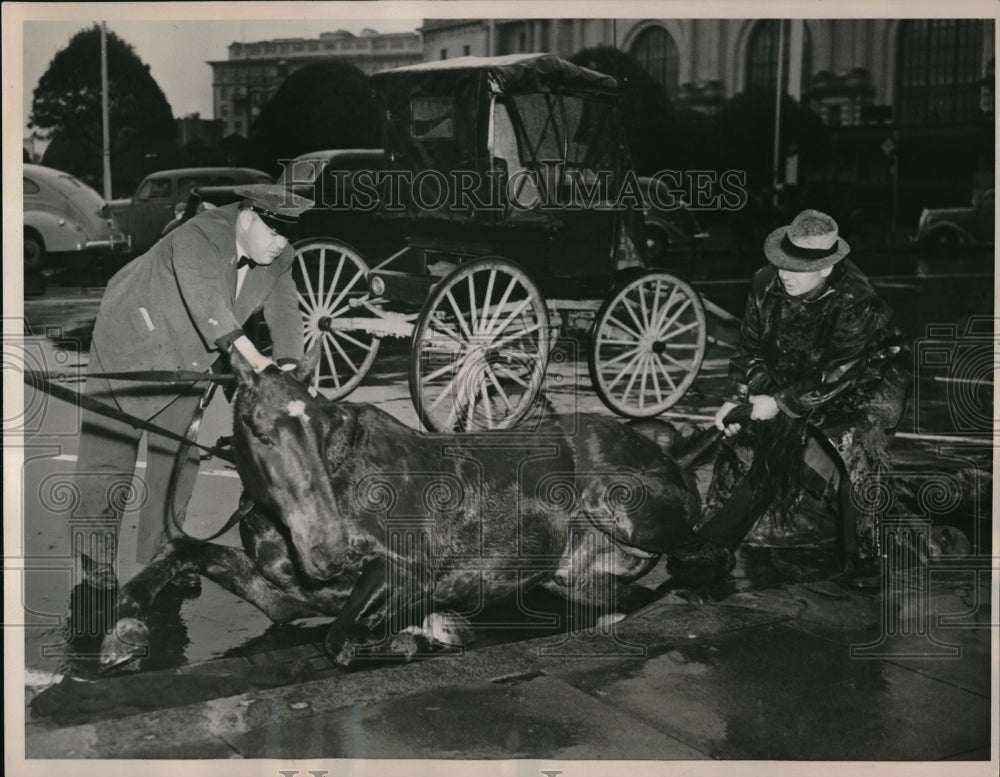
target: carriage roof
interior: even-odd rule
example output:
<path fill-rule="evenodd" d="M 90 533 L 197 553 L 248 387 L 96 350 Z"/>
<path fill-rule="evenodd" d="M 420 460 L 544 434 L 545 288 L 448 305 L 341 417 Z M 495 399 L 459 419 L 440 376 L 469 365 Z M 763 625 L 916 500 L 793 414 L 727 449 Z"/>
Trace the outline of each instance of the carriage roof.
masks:
<path fill-rule="evenodd" d="M 489 84 L 492 92 L 508 94 L 549 91 L 555 89 L 584 89 L 597 92 L 617 93 L 617 83 L 613 77 L 571 63 L 551 54 L 530 53 L 491 57 L 466 56 L 447 60 L 427 62 L 377 72 L 372 77 L 378 91 L 385 92 L 388 84 L 419 89 L 423 83 L 440 77 L 482 80 Z"/>

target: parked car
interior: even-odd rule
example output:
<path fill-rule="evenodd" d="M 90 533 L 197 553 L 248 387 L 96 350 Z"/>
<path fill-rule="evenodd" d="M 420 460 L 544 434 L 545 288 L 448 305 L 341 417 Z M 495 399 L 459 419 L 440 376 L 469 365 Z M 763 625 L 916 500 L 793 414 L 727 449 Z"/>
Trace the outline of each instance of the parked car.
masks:
<path fill-rule="evenodd" d="M 377 197 L 371 197 L 372 192 L 355 193 L 356 174 L 366 170 L 375 173 L 385 168 L 385 155 L 382 149 L 339 149 L 305 153 L 288 163 L 274 182 L 314 201 L 316 205 L 301 216 L 298 232 L 299 242 L 327 239 L 347 246 L 367 261 L 390 255 L 404 245 L 400 224 L 396 221 L 378 219 Z M 207 208 L 221 206 L 236 201 L 235 186 L 198 186 L 191 191 L 184 206 L 175 217 L 164 226 L 161 234 L 165 235 L 177 226 Z M 350 207 L 359 201 L 371 207 Z"/>
<path fill-rule="evenodd" d="M 231 186 L 253 183 L 271 183 L 271 178 L 266 172 L 250 168 L 205 167 L 173 169 L 155 172 L 145 177 L 140 183 L 132 197 L 123 199 L 112 200 L 109 204 L 119 223 L 130 237 L 133 253 L 142 253 L 149 249 L 161 236 L 164 226 L 181 213 L 192 190 L 202 186 Z"/>
<path fill-rule="evenodd" d="M 657 180 L 656 197 L 652 196 L 653 178 L 640 175 L 637 179 L 644 195 L 644 214 L 647 258 L 653 265 L 661 266 L 670 251 L 683 250 L 693 255 L 697 255 L 704 240 L 708 237 L 708 233 L 702 229 L 696 217 L 670 190 L 663 180 Z M 661 207 L 676 202 L 676 208 Z"/>
<path fill-rule="evenodd" d="M 306 153 L 285 164 L 284 171 L 275 182 L 313 200 L 317 204 L 300 218 L 299 240 L 331 238 L 356 250 L 369 265 L 375 264 L 404 246 L 403 225 L 397 220 L 378 218 L 379 193 L 375 178 L 385 167 L 385 152 L 381 149 L 339 149 Z M 364 179 L 358 174 L 371 172 L 372 179 Z"/>
<path fill-rule="evenodd" d="M 23 167 L 24 267 L 26 274 L 36 274 L 55 265 L 79 264 L 89 261 L 97 254 L 108 254 L 128 248 L 127 237 L 116 222 L 107 202 L 93 189 L 68 173 L 49 167 L 26 163 Z"/>
<path fill-rule="evenodd" d="M 912 239 L 925 249 L 937 250 L 962 246 L 991 245 L 994 241 L 995 211 L 995 197 L 993 188 L 989 188 L 975 195 L 970 206 L 943 208 L 926 208 L 921 212 L 916 233 Z"/>

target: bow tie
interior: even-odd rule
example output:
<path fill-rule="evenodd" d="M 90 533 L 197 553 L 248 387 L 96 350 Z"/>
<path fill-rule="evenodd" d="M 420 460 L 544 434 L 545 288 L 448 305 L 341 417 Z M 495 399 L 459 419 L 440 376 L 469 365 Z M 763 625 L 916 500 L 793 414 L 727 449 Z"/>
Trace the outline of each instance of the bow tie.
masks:
<path fill-rule="evenodd" d="M 249 258 L 245 256 L 240 256 L 237 263 L 237 270 L 245 266 L 253 266 L 254 262 Z"/>

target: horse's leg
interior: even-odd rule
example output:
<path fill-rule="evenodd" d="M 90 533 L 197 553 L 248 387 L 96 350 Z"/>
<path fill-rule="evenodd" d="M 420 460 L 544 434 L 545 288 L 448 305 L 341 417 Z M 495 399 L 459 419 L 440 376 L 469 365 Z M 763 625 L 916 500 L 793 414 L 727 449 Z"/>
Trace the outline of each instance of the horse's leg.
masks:
<path fill-rule="evenodd" d="M 392 564 L 382 557 L 376 557 L 366 561 L 358 580 L 326 635 L 324 648 L 334 663 L 346 668 L 352 666 L 362 654 L 361 647 L 372 657 L 409 657 L 428 648 L 430 640 L 421 634 L 415 634 L 404 627 L 412 622 L 421 623 L 424 608 L 429 614 L 433 582 L 429 576 L 420 574 L 417 566 Z"/>
<path fill-rule="evenodd" d="M 243 550 L 209 543 L 176 540 L 171 542 L 141 571 L 121 589 L 117 603 L 117 621 L 113 630 L 105 637 L 101 652 L 101 666 L 106 669 L 136 657 L 148 647 L 148 631 L 145 621 L 153 601 L 162 589 L 178 575 L 195 571 L 257 607 L 275 622 L 285 622 L 297 618 L 323 614 L 309 602 L 290 595 L 267 580 Z"/>

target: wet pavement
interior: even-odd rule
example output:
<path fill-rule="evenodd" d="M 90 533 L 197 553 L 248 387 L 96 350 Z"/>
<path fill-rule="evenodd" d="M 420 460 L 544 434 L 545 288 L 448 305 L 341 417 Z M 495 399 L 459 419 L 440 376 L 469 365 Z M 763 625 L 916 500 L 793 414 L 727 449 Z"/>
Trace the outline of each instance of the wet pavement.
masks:
<path fill-rule="evenodd" d="M 23 526 L 27 748 L 29 758 L 191 758 L 232 757 L 734 759 L 989 760 L 997 629 L 988 625 L 996 596 L 995 563 L 990 562 L 993 452 L 987 419 L 992 419 L 992 336 L 970 335 L 970 324 L 992 318 L 992 262 L 977 254 L 944 260 L 896 254 L 880 259 L 884 274 L 867 269 L 920 347 L 952 355 L 951 362 L 931 361 L 918 375 L 914 397 L 893 447 L 894 476 L 911 490 L 913 513 L 961 530 L 968 544 L 945 549 L 916 575 L 830 582 L 837 570 L 817 558 L 748 550 L 727 584 L 689 599 L 671 594 L 605 632 L 565 635 L 565 605 L 542 599 L 530 603 L 542 615 L 536 629 L 480 629 L 477 642 L 467 654 L 343 673 L 322 655 L 322 623 L 275 627 L 254 608 L 206 581 L 199 598 L 163 602 L 151 656 L 122 674 L 93 682 L 92 666 L 66 650 L 67 602 L 74 583 L 64 505 L 53 485 L 73 469 L 78 421 L 71 407 L 27 396 L 22 477 L 26 520 Z M 47 296 L 26 302 L 25 362 L 73 374 L 82 371 L 101 288 L 49 285 Z M 406 385 L 407 343 L 387 341 L 372 372 L 350 400 L 375 402 L 412 426 L 416 421 Z M 233 470 L 219 461 L 204 462 L 185 526 L 193 535 L 207 535 L 232 511 L 241 488 Z M 565 358 L 550 367 L 546 390 L 559 411 L 607 412 L 589 386 L 584 353 L 569 340 Z M 722 397 L 728 348 L 714 344 L 691 391 L 666 417 L 685 428 L 705 425 Z M 706 297 L 729 313 L 740 314 L 747 283 L 714 275 L 694 283 Z M 207 412 L 200 439 L 211 442 L 229 430 L 228 406 L 218 396 Z M 122 580 L 135 573 L 135 511 L 126 514 L 121 535 Z M 725 343 L 735 339 L 734 323 L 710 315 L 711 333 Z M 643 582 L 654 588 L 666 578 L 662 565 Z M 708 465 L 694 473 L 705 488 Z M 220 541 L 239 544 L 234 531 Z"/>
<path fill-rule="evenodd" d="M 54 702 L 62 712 L 27 724 L 27 757 L 104 758 L 384 758 L 697 760 L 961 760 L 989 762 L 991 726 L 989 595 L 977 599 L 972 578 L 960 575 L 935 586 L 928 611 L 936 618 L 959 614 L 965 623 L 948 627 L 896 618 L 891 588 L 901 580 L 867 590 L 846 585 L 794 583 L 697 603 L 669 595 L 608 629 L 475 649 L 464 654 L 347 673 L 331 666 L 316 643 L 261 655 L 106 680 L 102 689 L 64 689 Z M 159 709 L 149 690 L 168 688 L 174 703 Z M 99 708 L 87 717 L 81 697 Z"/>

